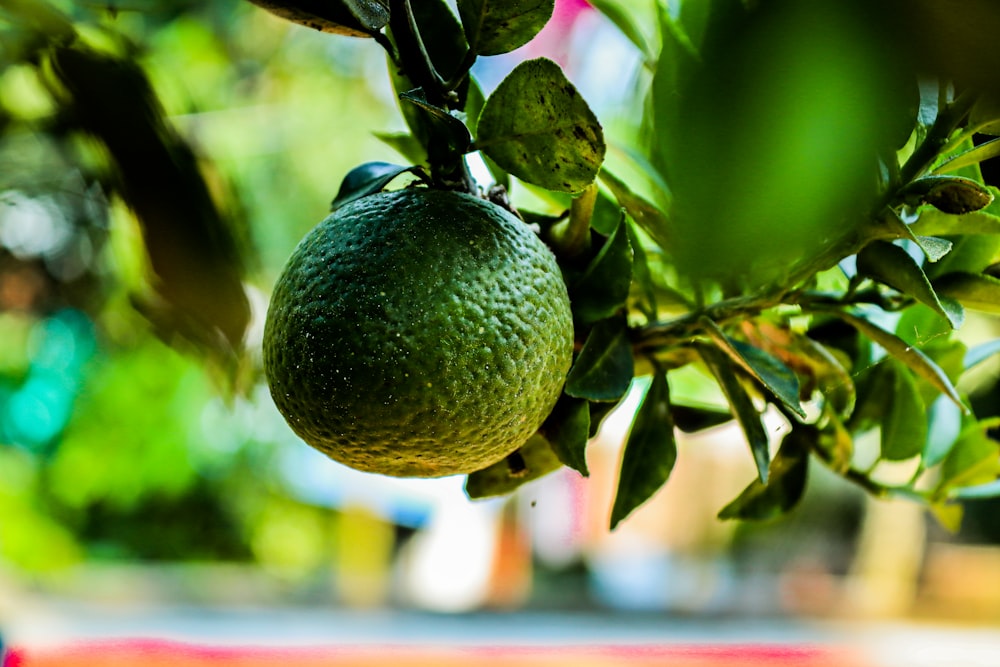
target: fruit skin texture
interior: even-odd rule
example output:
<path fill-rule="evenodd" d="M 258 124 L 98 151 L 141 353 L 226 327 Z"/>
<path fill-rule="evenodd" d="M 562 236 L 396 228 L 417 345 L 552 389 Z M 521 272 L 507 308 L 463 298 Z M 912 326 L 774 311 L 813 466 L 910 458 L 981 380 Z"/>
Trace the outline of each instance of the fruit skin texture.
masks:
<path fill-rule="evenodd" d="M 264 331 L 264 367 L 274 401 L 294 431 L 309 444 L 338 461 L 359 470 L 397 476 L 434 477 L 473 472 L 500 460 L 526 442 L 550 413 L 560 393 L 573 356 L 573 326 L 568 295 L 554 256 L 524 222 L 492 203 L 464 194 L 421 187 L 363 197 L 337 210 L 306 235 L 294 251 L 275 286 Z"/>

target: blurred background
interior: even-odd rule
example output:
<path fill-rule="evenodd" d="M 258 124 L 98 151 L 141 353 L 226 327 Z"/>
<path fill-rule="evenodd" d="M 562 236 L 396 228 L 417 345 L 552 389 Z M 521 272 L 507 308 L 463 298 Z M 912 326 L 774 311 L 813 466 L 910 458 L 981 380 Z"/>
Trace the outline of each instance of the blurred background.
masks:
<path fill-rule="evenodd" d="M 265 609 L 336 614 L 344 637 L 358 630 L 345 619 L 388 613 L 518 617 L 516 613 L 584 614 L 597 619 L 644 619 L 641 625 L 579 625 L 576 634 L 617 627 L 659 638 L 671 619 L 690 622 L 685 636 L 712 638 L 727 627 L 801 627 L 782 624 L 865 620 L 954 623 L 983 628 L 1000 623 L 1000 503 L 971 502 L 960 532 L 948 533 L 914 504 L 873 500 L 817 467 L 804 503 L 785 519 L 760 525 L 719 522 L 714 515 L 755 475 L 740 434 L 724 426 L 681 441 L 677 467 L 667 487 L 611 534 L 606 528 L 627 414 L 610 417 L 589 451 L 590 479 L 565 470 L 526 485 L 510 498 L 470 503 L 458 477 L 424 482 L 357 474 L 312 451 L 293 435 L 273 406 L 258 366 L 261 329 L 270 286 L 297 240 L 324 216 L 344 174 L 362 161 L 403 161 L 390 145 L 392 134 L 406 130 L 392 95 L 383 51 L 369 40 L 327 35 L 286 23 L 242 0 L 52 2 L 83 38 L 145 71 L 163 113 L 121 92 L 138 85 L 127 69 L 67 57 L 42 67 L 34 57 L 39 34 L 64 25 L 41 10 L 0 2 L 0 509 L 0 631 L 11 641 L 52 641 L 54 637 L 153 632 L 135 620 L 152 611 L 196 636 L 211 640 L 203 609 Z M 636 131 L 644 61 L 627 39 L 582 0 L 559 0 L 553 22 L 533 42 L 512 54 L 481 59 L 473 72 L 487 91 L 526 56 L 547 55 L 560 63 L 602 120 L 612 144 Z M 131 142 L 127 120 L 138 116 L 170 151 L 198 165 L 210 190 L 201 201 L 173 202 L 171 173 L 149 152 L 129 164 L 133 179 L 116 176 L 93 136 Z M 166 238 L 204 248 L 203 273 L 159 255 L 150 240 Z M 138 223 L 132 210 L 187 205 L 192 223 Z M 996 410 L 995 367 L 989 367 L 973 398 L 983 415 Z M 85 101 L 98 97 L 122 112 L 109 129 L 87 117 Z M 199 285 L 237 285 L 225 307 L 197 301 Z M 971 321 L 963 331 L 973 341 L 998 335 L 987 321 Z M 73 72 L 90 68 L 108 88 L 75 86 Z M 192 324 L 176 314 L 185 302 L 204 317 Z M 248 642 L 274 633 L 251 625 L 243 631 Z M 247 323 L 246 341 L 231 334 Z"/>

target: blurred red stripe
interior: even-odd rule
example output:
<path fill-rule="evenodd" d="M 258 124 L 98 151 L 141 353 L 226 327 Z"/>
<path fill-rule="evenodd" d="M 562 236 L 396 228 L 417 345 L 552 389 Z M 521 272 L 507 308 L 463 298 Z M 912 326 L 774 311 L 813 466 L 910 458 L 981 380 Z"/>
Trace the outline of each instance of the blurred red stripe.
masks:
<path fill-rule="evenodd" d="M 465 667 L 470 664 L 485 667 L 556 667 L 564 664 L 579 667 L 609 667 L 613 666 L 648 667 L 668 665 L 674 667 L 861 667 L 868 663 L 852 653 L 841 649 L 815 646 L 747 645 L 707 645 L 640 647 L 500 647 L 444 648 L 391 646 L 379 647 L 324 647 L 288 649 L 202 646 L 159 640 L 130 640 L 84 643 L 58 648 L 14 648 L 3 667 L 203 667 L 331 667 L 373 667 L 387 665 L 394 667 Z"/>

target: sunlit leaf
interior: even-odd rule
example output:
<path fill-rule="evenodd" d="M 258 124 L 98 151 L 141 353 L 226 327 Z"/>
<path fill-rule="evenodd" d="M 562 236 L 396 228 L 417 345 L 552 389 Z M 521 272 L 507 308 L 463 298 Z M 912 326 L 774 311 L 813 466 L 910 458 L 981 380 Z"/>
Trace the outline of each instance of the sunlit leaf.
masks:
<path fill-rule="evenodd" d="M 1000 471 L 1000 444 L 988 434 L 988 430 L 1000 426 L 1000 417 L 978 421 L 965 428 L 941 465 L 936 492 L 940 495 L 952 495 L 958 488 L 968 486 L 977 486 L 995 481 Z"/>
<path fill-rule="evenodd" d="M 817 434 L 814 428 L 798 425 L 784 438 L 771 464 L 768 481 L 754 480 L 739 496 L 720 511 L 719 519 L 770 520 L 784 515 L 798 504 L 806 487 L 810 446 L 815 441 Z"/>
<path fill-rule="evenodd" d="M 986 160 L 1000 156 L 1000 138 L 989 141 L 958 155 L 935 168 L 934 171 L 937 175 L 956 171 L 964 167 L 980 163 Z"/>
<path fill-rule="evenodd" d="M 540 430 L 549 442 L 552 449 L 563 464 L 575 470 L 585 477 L 589 475 L 585 454 L 586 446 L 590 436 L 590 409 L 588 400 L 574 398 L 564 394 L 559 400 Z"/>
<path fill-rule="evenodd" d="M 886 242 L 876 241 L 865 247 L 857 256 L 857 269 L 860 274 L 887 285 L 900 292 L 914 298 L 930 307 L 947 320 L 954 329 L 960 327 L 964 320 L 964 311 L 960 303 L 949 299 L 941 299 L 918 264 L 902 247 Z"/>
<path fill-rule="evenodd" d="M 639 407 L 624 448 L 616 494 L 611 513 L 610 526 L 612 530 L 633 511 L 648 500 L 668 479 L 676 460 L 677 452 L 670 406 L 669 388 L 665 372 L 653 375 L 652 381 Z"/>
<path fill-rule="evenodd" d="M 952 241 L 931 236 L 922 236 L 915 233 L 913 229 L 894 213 L 885 218 L 884 222 L 894 231 L 894 238 L 912 241 L 920 247 L 929 261 L 933 263 L 938 262 L 952 251 L 953 245 Z"/>
<path fill-rule="evenodd" d="M 482 470 L 469 474 L 465 484 L 465 492 L 471 499 L 478 499 L 509 494 L 522 485 L 556 470 L 563 465 L 544 437 L 535 434 L 515 454 L 516 464 L 506 458 Z"/>
<path fill-rule="evenodd" d="M 601 125 L 587 103 L 567 79 L 558 65 L 550 60 L 540 58 L 522 62 L 503 80 L 487 100 L 479 121 L 476 147 L 510 173 L 527 182 L 560 192 L 580 192 L 595 179 L 604 157 L 605 147 Z"/>
<path fill-rule="evenodd" d="M 734 371 L 732 358 L 711 345 L 700 345 L 698 350 L 706 365 L 715 377 L 747 439 L 761 482 L 766 484 L 770 460 L 769 441 L 759 413 Z"/>
<path fill-rule="evenodd" d="M 589 334 L 567 377 L 565 392 L 571 396 L 597 401 L 616 401 L 624 395 L 632 381 L 634 370 L 634 362 L 625 319 L 616 317 L 598 322 Z"/>
<path fill-rule="evenodd" d="M 552 15 L 555 0 L 458 0 L 458 7 L 467 41 L 475 53 L 486 56 L 495 55 L 509 52 L 527 43 L 542 29 Z"/>
<path fill-rule="evenodd" d="M 881 427 L 881 458 L 892 461 L 905 460 L 923 452 L 927 436 L 927 421 L 924 403 L 920 395 L 915 379 L 905 366 L 897 362 L 889 362 L 889 367 L 893 368 L 893 387 L 889 398 L 888 409 L 883 416 Z"/>
<path fill-rule="evenodd" d="M 920 217 L 909 226 L 915 234 L 933 236 L 971 234 L 979 235 L 1000 234 L 1000 217 L 985 211 L 979 211 L 957 216 L 947 214 L 932 208 L 921 209 Z"/>
<path fill-rule="evenodd" d="M 940 368 L 919 349 L 910 345 L 896 335 L 884 330 L 867 320 L 843 311 L 833 310 L 829 312 L 844 320 L 902 362 L 920 377 L 929 382 L 942 393 L 948 396 L 964 411 L 968 409 L 949 378 Z"/>

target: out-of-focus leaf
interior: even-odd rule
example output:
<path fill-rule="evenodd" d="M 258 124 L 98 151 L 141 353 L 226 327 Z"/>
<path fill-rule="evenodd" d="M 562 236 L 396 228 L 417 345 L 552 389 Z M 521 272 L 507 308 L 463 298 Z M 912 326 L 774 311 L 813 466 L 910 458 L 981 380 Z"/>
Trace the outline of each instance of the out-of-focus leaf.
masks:
<path fill-rule="evenodd" d="M 408 132 L 374 132 L 374 136 L 381 141 L 395 150 L 412 164 L 424 164 L 427 160 L 427 152 L 420 140 L 412 134 Z"/>
<path fill-rule="evenodd" d="M 841 474 L 849 470 L 854 452 L 854 441 L 852 435 L 845 427 L 839 416 L 828 411 L 825 422 L 818 432 L 816 442 L 816 447 L 826 465 L 836 473 Z"/>
<path fill-rule="evenodd" d="M 941 299 L 918 264 L 904 249 L 891 243 L 880 241 L 876 241 L 865 247 L 857 256 L 857 269 L 860 274 L 882 283 L 927 305 L 947 320 L 953 328 L 959 328 L 964 320 L 964 310 L 959 302 L 947 298 Z"/>
<path fill-rule="evenodd" d="M 67 99 L 66 120 L 75 128 L 103 142 L 116 167 L 117 190 L 138 218 L 155 280 L 156 299 L 144 299 L 144 310 L 166 336 L 182 335 L 230 364 L 233 350 L 241 348 L 251 312 L 242 284 L 243 268 L 235 233 L 213 200 L 193 152 L 168 123 L 145 73 L 133 62 L 108 56 L 86 48 L 58 47 L 52 53 L 53 72 Z"/>
<path fill-rule="evenodd" d="M 693 433 L 705 430 L 732 421 L 733 417 L 731 412 L 712 408 L 673 404 L 671 410 L 676 427 L 686 433 Z"/>
<path fill-rule="evenodd" d="M 829 311 L 853 326 L 861 333 L 885 349 L 888 353 L 901 361 L 915 373 L 930 383 L 941 392 L 953 400 L 964 412 L 969 411 L 951 381 L 941 369 L 919 349 L 910 345 L 896 335 L 884 330 L 867 320 L 849 313 L 837 310 Z"/>
<path fill-rule="evenodd" d="M 398 176 L 404 173 L 412 171 L 412 168 L 384 162 L 369 162 L 354 168 L 344 177 L 338 192 L 331 204 L 331 212 L 351 202 L 369 195 L 379 192 Z"/>
<path fill-rule="evenodd" d="M 710 319 L 702 318 L 701 323 L 705 331 L 715 344 L 738 365 L 761 384 L 777 399 L 796 414 L 805 417 L 805 413 L 799 401 L 799 383 L 794 373 L 778 359 L 758 348 L 728 336 Z"/>
<path fill-rule="evenodd" d="M 729 356 L 712 345 L 700 345 L 698 351 L 706 365 L 715 377 L 747 439 L 758 473 L 761 483 L 766 484 L 770 461 L 769 442 L 760 415 L 738 378 L 733 367 L 735 362 Z"/>
<path fill-rule="evenodd" d="M 963 272 L 953 272 L 944 275 L 934 281 L 935 288 L 939 294 L 956 300 L 971 309 L 985 312 L 1000 313 L 1000 279 L 989 275 L 976 274 Z"/>
<path fill-rule="evenodd" d="M 552 450 L 563 464 L 575 470 L 585 477 L 589 475 L 585 454 L 586 446 L 590 436 L 590 413 L 589 402 L 584 399 L 579 399 L 563 394 L 540 430 L 549 442 Z"/>
<path fill-rule="evenodd" d="M 616 228 L 606 240 L 584 272 L 570 287 L 570 299 L 573 306 L 573 316 L 583 323 L 590 323 L 610 317 L 623 308 L 629 295 L 632 279 L 633 252 L 628 238 L 627 224 L 622 217 Z"/>
<path fill-rule="evenodd" d="M 905 366 L 893 360 L 886 363 L 893 369 L 893 390 L 890 396 L 887 412 L 883 415 L 881 433 L 881 458 L 892 461 L 904 460 L 920 454 L 924 449 L 928 429 L 924 403 L 920 395 L 915 379 Z"/>
<path fill-rule="evenodd" d="M 1000 497 L 1000 480 L 994 480 L 994 481 L 972 486 L 959 487 L 952 490 L 948 494 L 950 499 L 964 501 L 990 499 Z"/>
<path fill-rule="evenodd" d="M 606 169 L 602 168 L 600 174 L 600 180 L 606 185 L 618 202 L 626 211 L 631 218 L 662 248 L 667 249 L 671 247 L 669 223 L 665 214 L 654 205 L 633 192 L 628 185 Z"/>
<path fill-rule="evenodd" d="M 967 370 L 972 368 L 998 353 L 1000 353 L 1000 338 L 969 348 L 963 361 L 964 369 Z"/>
<path fill-rule="evenodd" d="M 1000 156 L 1000 138 L 989 141 L 958 155 L 936 167 L 934 173 L 939 174 L 950 173 L 971 165 L 978 164 L 986 160 Z"/>
<path fill-rule="evenodd" d="M 471 49 L 480 55 L 488 56 L 506 53 L 526 44 L 541 30 L 551 17 L 554 7 L 554 0 L 458 0 L 458 7 L 466 37 Z"/>
<path fill-rule="evenodd" d="M 657 57 L 652 44 L 656 33 L 651 34 L 650 27 L 656 25 L 656 3 L 649 0 L 591 0 L 590 4 L 610 20 L 650 63 Z"/>
<path fill-rule="evenodd" d="M 389 20 L 389 0 L 249 0 L 253 3 L 282 18 L 320 31 L 355 36 L 370 37 L 387 25 Z"/>
<path fill-rule="evenodd" d="M 602 128 L 593 112 L 556 63 L 543 58 L 521 62 L 499 85 L 487 100 L 478 124 L 477 147 L 505 170 L 525 181 L 558 192 L 578 192 L 594 181 L 604 157 L 605 147 Z"/>
<path fill-rule="evenodd" d="M 739 496 L 720 511 L 719 519 L 770 520 L 784 515 L 798 504 L 804 492 L 808 474 L 808 464 L 810 447 L 818 435 L 813 427 L 797 425 L 783 440 L 770 467 L 769 481 L 754 480 Z"/>
<path fill-rule="evenodd" d="M 633 511 L 648 500 L 667 481 L 675 463 L 677 454 L 674 430 L 670 407 L 669 387 L 665 373 L 656 373 L 638 409 L 624 449 L 616 494 L 611 513 L 610 526 L 612 530 Z"/>
<path fill-rule="evenodd" d="M 567 376 L 565 392 L 571 396 L 596 401 L 617 401 L 625 394 L 633 378 L 634 364 L 631 345 L 628 336 L 627 324 L 624 317 L 613 317 L 595 324 Z"/>
<path fill-rule="evenodd" d="M 465 492 L 472 499 L 478 499 L 509 494 L 525 483 L 539 478 L 560 468 L 562 464 L 544 437 L 535 434 L 513 455 L 518 462 L 515 466 L 506 458 L 482 470 L 469 474 L 466 479 Z"/>
<path fill-rule="evenodd" d="M 1000 418 L 992 418 L 973 423 L 964 429 L 941 466 L 936 492 L 940 496 L 945 495 L 950 496 L 962 487 L 973 486 L 994 482 L 1000 472 L 1000 444 L 986 433 L 990 429 L 1000 426 Z"/>

